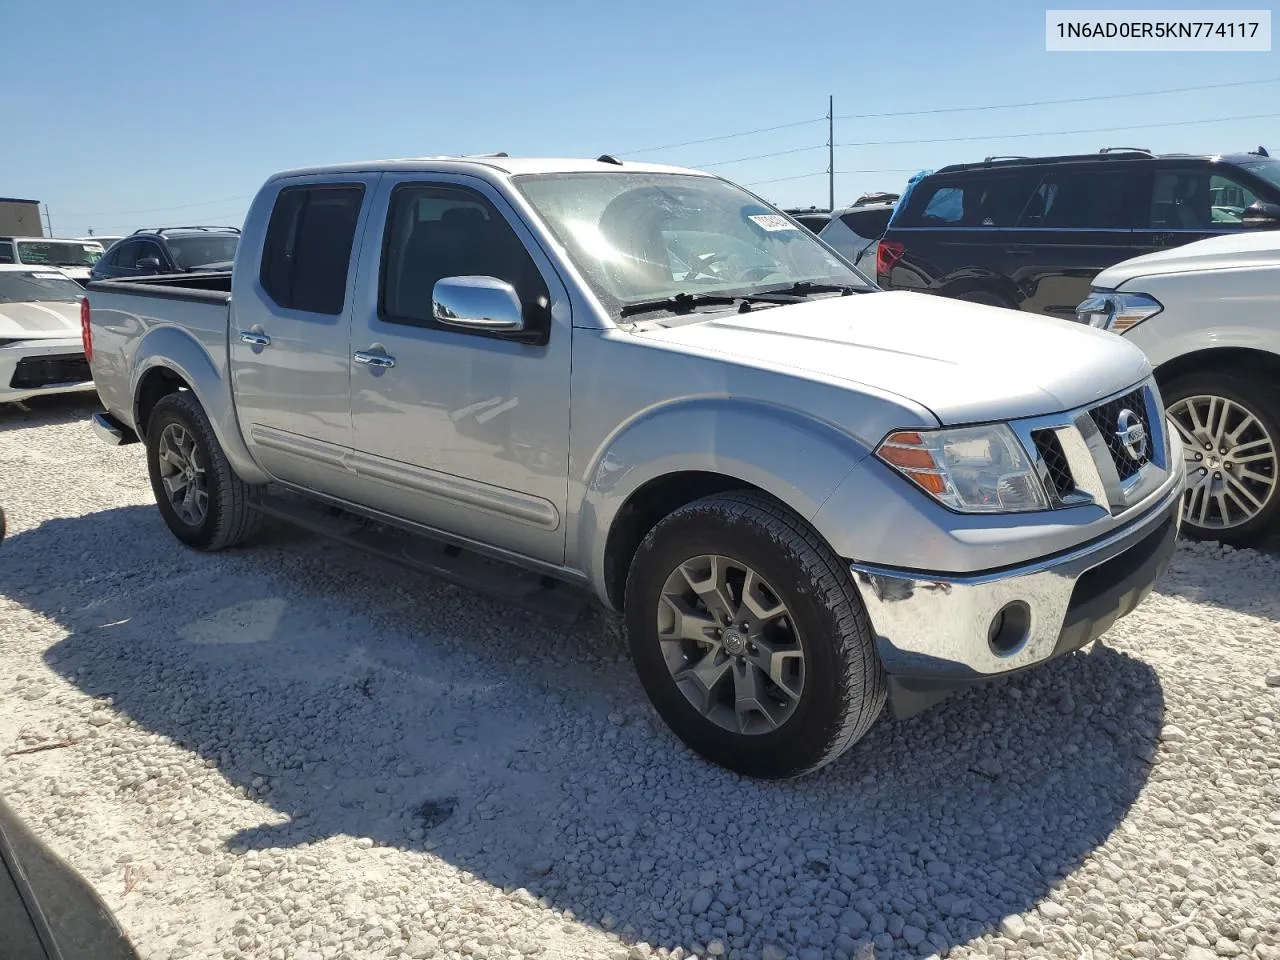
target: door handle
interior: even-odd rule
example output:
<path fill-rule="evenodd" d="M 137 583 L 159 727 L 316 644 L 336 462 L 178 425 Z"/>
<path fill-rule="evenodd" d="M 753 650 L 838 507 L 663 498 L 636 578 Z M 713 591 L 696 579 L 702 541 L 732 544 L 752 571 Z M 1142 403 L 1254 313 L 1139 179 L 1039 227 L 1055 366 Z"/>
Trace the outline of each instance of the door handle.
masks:
<path fill-rule="evenodd" d="M 268 346 L 271 342 L 270 337 L 264 333 L 248 332 L 244 332 L 239 336 L 242 342 L 253 346 L 262 347 Z"/>
<path fill-rule="evenodd" d="M 395 366 L 395 361 L 393 357 L 381 354 L 375 354 L 362 351 L 354 353 L 353 358 L 355 363 L 368 366 L 382 368 L 391 368 Z"/>
<path fill-rule="evenodd" d="M 1031 246 L 1023 245 L 1018 245 L 1005 248 L 1005 254 L 1017 256 L 1029 256 L 1032 252 Z"/>

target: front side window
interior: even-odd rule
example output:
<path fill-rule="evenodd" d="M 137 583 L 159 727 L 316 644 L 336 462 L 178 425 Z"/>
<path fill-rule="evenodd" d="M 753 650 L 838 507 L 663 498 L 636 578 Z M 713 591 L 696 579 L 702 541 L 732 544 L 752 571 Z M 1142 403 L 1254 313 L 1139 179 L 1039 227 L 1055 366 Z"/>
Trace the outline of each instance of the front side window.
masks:
<path fill-rule="evenodd" d="M 277 305 L 289 309 L 331 315 L 340 314 L 343 309 L 352 248 L 364 191 L 363 184 L 286 187 L 278 196 L 269 222 L 260 273 L 262 287 Z"/>
<path fill-rule="evenodd" d="M 233 261 L 239 241 L 238 235 L 228 234 L 226 235 L 179 237 L 167 240 L 169 251 L 175 263 L 180 270 L 189 270 L 209 265 Z"/>
<path fill-rule="evenodd" d="M 6 241 L 0 241 L 0 263 L 6 263 L 11 264 L 15 262 L 15 252 L 12 242 Z"/>
<path fill-rule="evenodd" d="M 1155 177 L 1151 210 L 1151 226 L 1155 229 L 1176 229 L 1213 230 L 1240 226 L 1245 209 L 1257 201 L 1257 196 L 1236 179 L 1213 167 L 1159 171 Z"/>
<path fill-rule="evenodd" d="M 125 241 L 113 250 L 111 265 L 126 269 L 135 269 L 137 260 L 142 256 L 143 245 L 136 241 Z"/>
<path fill-rule="evenodd" d="M 436 281 L 455 276 L 488 276 L 512 284 L 531 324 L 547 318 L 536 316 L 548 306 L 548 291 L 536 264 L 503 216 L 483 196 L 466 188 L 428 184 L 403 184 L 393 192 L 385 237 L 380 289 L 380 313 L 387 321 L 430 327 L 437 325 L 433 315 L 433 294 Z"/>
<path fill-rule="evenodd" d="M 84 294 L 84 288 L 58 271 L 35 271 L 29 272 L 5 271 L 0 273 L 0 303 L 63 302 L 77 302 Z"/>
<path fill-rule="evenodd" d="M 748 295 L 784 290 L 800 283 L 842 285 L 869 289 L 867 281 L 815 239 L 814 235 L 736 186 L 714 178 L 696 175 L 617 172 L 528 175 L 515 178 L 516 185 L 565 249 L 606 309 L 618 316 L 626 305 L 687 294 Z"/>
<path fill-rule="evenodd" d="M 20 240 L 16 241 L 18 251 L 18 261 L 22 263 L 68 267 L 91 267 L 102 257 L 103 250 L 100 244 L 59 241 Z"/>

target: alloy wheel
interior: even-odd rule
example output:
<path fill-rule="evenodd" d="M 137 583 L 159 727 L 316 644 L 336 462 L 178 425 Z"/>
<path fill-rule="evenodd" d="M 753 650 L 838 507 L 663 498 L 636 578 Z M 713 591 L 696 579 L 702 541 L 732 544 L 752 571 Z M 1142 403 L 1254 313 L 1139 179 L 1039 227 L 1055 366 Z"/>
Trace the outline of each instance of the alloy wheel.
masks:
<path fill-rule="evenodd" d="M 1207 395 L 1195 395 L 1177 401 L 1169 407 L 1167 413 L 1183 441 L 1187 483 L 1183 504 L 1185 521 L 1205 530 L 1224 530 L 1236 527 L 1255 519 L 1277 493 L 1277 443 L 1259 418 L 1242 405 L 1223 397 Z"/>
<path fill-rule="evenodd" d="M 703 555 L 684 561 L 669 575 L 662 589 L 658 606 L 658 637 L 666 665 L 682 694 L 701 714 L 721 728 L 738 734 L 762 734 L 778 729 L 791 717 L 800 701 L 805 684 L 805 653 L 791 615 L 777 592 L 758 573 L 744 563 L 719 555 Z"/>
<path fill-rule="evenodd" d="M 187 524 L 198 527 L 203 521 L 208 511 L 208 484 L 203 458 L 192 434 L 179 423 L 169 423 L 163 428 L 158 447 L 158 456 L 161 481 L 173 510 Z"/>

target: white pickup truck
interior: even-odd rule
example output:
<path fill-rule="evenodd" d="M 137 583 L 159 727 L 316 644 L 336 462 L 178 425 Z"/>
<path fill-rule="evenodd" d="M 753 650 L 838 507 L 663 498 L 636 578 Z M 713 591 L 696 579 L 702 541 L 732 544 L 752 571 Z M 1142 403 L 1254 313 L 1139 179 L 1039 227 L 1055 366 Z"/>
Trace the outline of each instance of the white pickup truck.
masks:
<path fill-rule="evenodd" d="M 888 698 L 899 715 L 921 709 L 955 688 L 1042 664 L 1090 642 L 1143 598 L 1174 550 L 1183 480 L 1181 444 L 1166 424 L 1147 358 L 1120 338 L 1075 324 L 925 296 L 881 292 L 799 224 L 732 183 L 690 170 L 619 162 L 497 157 L 370 162 L 293 171 L 270 178 L 250 207 L 232 273 L 91 283 L 83 312 L 85 347 L 105 409 L 94 422 L 108 443 L 145 440 L 156 503 L 173 534 L 192 547 L 212 551 L 246 540 L 263 514 L 289 518 L 362 547 L 465 581 L 492 557 L 529 570 L 489 584 L 534 605 L 577 584 L 625 615 L 634 662 L 647 694 L 676 734 L 708 758 L 754 776 L 795 776 L 830 761 L 868 730 Z"/>

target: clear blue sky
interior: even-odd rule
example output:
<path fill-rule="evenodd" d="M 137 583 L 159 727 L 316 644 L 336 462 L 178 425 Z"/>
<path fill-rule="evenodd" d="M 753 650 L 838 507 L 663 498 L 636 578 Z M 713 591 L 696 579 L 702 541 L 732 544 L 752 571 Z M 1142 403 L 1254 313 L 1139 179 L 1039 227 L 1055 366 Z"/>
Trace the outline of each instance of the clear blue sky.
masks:
<path fill-rule="evenodd" d="M 718 161 L 821 145 L 826 139 L 825 121 L 707 144 L 637 154 L 639 149 L 821 117 L 831 93 L 839 116 L 1101 95 L 1280 77 L 1280 53 L 1202 54 L 1052 54 L 1044 52 L 1044 4 L 1022 1 L 874 3 L 820 0 L 661 0 L 632 4 L 562 0 L 437 2 L 219 0 L 215 3 L 1 2 L 0 195 L 45 200 L 59 235 L 116 233 L 163 223 L 238 223 L 261 179 L 279 169 L 332 161 L 505 150 L 513 154 L 596 155 L 603 152 L 715 169 L 781 204 L 826 204 L 826 176 L 762 182 L 825 170 L 825 149 L 722 165 Z M 1090 103 L 927 116 L 838 120 L 837 143 L 980 136 L 977 142 L 842 147 L 835 154 L 838 171 L 875 170 L 838 176 L 836 203 L 849 203 L 865 189 L 899 189 L 908 171 L 992 154 L 1091 151 L 1110 143 L 1163 150 L 1224 151 L 1266 145 L 1280 156 L 1280 115 L 1280 86 L 1272 84 Z M 1007 139 L 1003 134 L 1129 126 L 1132 130 Z M 1260 119 L 1150 128 L 1145 124 L 1239 116 Z"/>

